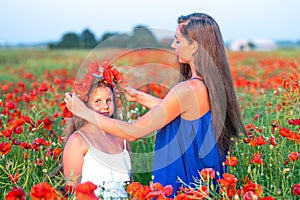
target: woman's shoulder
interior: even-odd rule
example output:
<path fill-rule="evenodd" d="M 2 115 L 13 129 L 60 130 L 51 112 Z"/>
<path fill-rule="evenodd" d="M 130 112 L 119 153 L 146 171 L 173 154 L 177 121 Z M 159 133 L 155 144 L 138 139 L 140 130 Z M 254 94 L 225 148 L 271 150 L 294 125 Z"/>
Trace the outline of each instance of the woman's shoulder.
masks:
<path fill-rule="evenodd" d="M 176 93 L 187 95 L 192 94 L 195 92 L 205 92 L 207 91 L 205 85 L 201 82 L 198 80 L 185 80 L 187 81 L 183 81 L 176 84 L 171 90 L 172 91 Z"/>

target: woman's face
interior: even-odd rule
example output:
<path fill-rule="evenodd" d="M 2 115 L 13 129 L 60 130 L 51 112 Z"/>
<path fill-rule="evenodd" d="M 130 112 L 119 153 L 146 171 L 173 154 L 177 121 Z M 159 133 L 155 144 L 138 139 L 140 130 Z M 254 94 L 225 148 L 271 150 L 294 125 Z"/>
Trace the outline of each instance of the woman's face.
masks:
<path fill-rule="evenodd" d="M 175 38 L 172 44 L 171 45 L 172 48 L 174 48 L 177 55 L 178 61 L 180 63 L 185 63 L 189 64 L 189 63 L 193 62 L 194 58 L 192 55 L 193 51 L 192 43 L 191 45 L 188 40 L 181 34 L 179 27 L 181 25 L 178 25 L 178 26 L 175 33 Z"/>
<path fill-rule="evenodd" d="M 99 113 L 108 117 L 110 117 L 112 116 L 114 111 L 113 94 L 109 87 L 98 87 L 91 93 L 88 102 L 88 107 Z"/>

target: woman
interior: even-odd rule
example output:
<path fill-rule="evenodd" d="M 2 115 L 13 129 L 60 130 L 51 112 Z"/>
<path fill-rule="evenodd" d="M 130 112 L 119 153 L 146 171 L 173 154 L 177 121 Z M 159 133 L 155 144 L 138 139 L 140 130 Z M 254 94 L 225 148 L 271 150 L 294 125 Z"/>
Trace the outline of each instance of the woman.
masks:
<path fill-rule="evenodd" d="M 159 182 L 165 185 L 169 184 L 173 185 L 173 194 L 177 191 L 181 184 L 179 179 L 188 184 L 199 176 L 198 171 L 204 168 L 213 168 L 217 172 L 217 178 L 221 177 L 225 170 L 222 165 L 233 138 L 245 132 L 239 109 L 228 62 L 220 30 L 215 20 L 207 14 L 199 13 L 179 17 L 174 41 L 172 45 L 178 57 L 178 61 L 181 65 L 180 69 L 182 76 L 180 82 L 173 87 L 163 99 L 156 98 L 129 87 L 124 88 L 132 100 L 140 103 L 151 109 L 144 115 L 131 124 L 102 116 L 85 107 L 76 95 L 65 94 L 65 101 L 68 108 L 76 115 L 80 116 L 113 135 L 132 141 L 145 136 L 157 130 L 153 171 L 154 182 Z"/>
<path fill-rule="evenodd" d="M 129 143 L 125 140 L 121 139 L 107 133 L 91 123 L 74 116 L 72 120 L 68 119 L 66 129 L 68 135 L 66 144 L 63 153 L 63 168 L 64 174 L 67 180 L 67 184 L 71 186 L 76 187 L 77 184 L 90 181 L 99 187 L 95 191 L 96 196 L 103 195 L 103 199 L 118 198 L 126 198 L 127 194 L 124 188 L 125 182 L 130 181 L 131 164 L 129 152 L 128 153 Z M 86 96 L 87 96 L 86 106 L 90 109 L 104 116 L 111 118 L 115 112 L 115 97 L 113 87 L 103 79 L 91 85 L 90 89 Z M 104 188 L 104 192 L 101 190 Z"/>

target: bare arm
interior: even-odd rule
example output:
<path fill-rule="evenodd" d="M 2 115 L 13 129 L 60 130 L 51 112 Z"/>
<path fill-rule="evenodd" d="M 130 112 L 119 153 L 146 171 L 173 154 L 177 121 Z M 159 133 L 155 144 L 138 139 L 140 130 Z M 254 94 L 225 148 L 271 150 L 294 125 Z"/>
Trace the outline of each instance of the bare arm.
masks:
<path fill-rule="evenodd" d="M 79 134 L 73 133 L 67 142 L 63 152 L 63 166 L 64 176 L 65 176 L 67 180 L 67 184 L 72 186 L 74 187 L 78 185 L 80 183 L 81 179 L 83 160 L 84 156 L 83 154 L 84 150 L 82 141 L 81 140 L 78 135 Z"/>
<path fill-rule="evenodd" d="M 75 95 L 72 96 L 68 93 L 66 93 L 65 98 L 66 103 L 69 109 L 76 115 L 96 125 L 100 128 L 109 133 L 116 136 L 130 141 L 134 141 L 139 138 L 143 137 L 163 127 L 175 118 L 185 111 L 182 106 L 188 97 L 190 95 L 186 94 L 191 90 L 187 83 L 182 82 L 177 85 L 173 88 L 170 91 L 163 100 L 161 100 L 159 104 L 155 106 L 144 115 L 137 120 L 133 123 L 130 123 L 106 117 L 93 111 L 93 110 L 87 108 L 83 102 Z M 69 108 L 72 107 L 73 109 Z"/>
<path fill-rule="evenodd" d="M 135 89 L 132 87 L 128 86 L 125 88 L 124 89 L 126 93 L 125 94 L 127 100 L 130 101 L 136 102 L 141 104 L 146 107 L 150 109 L 159 104 L 162 100 L 162 99 L 151 95 Z"/>

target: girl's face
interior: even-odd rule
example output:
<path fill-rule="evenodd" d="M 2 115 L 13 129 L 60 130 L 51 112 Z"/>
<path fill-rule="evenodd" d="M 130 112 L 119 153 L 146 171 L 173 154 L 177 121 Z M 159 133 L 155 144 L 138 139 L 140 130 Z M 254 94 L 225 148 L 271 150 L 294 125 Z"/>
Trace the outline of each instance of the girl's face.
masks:
<path fill-rule="evenodd" d="M 109 87 L 98 87 L 91 93 L 89 98 L 88 101 L 88 107 L 99 113 L 108 117 L 110 117 L 112 116 L 114 111 L 113 94 Z"/>
<path fill-rule="evenodd" d="M 193 62 L 194 58 L 192 55 L 193 51 L 193 44 L 190 44 L 188 40 L 181 34 L 179 27 L 181 25 L 179 25 L 176 30 L 175 34 L 175 38 L 172 44 L 171 45 L 172 48 L 174 48 L 177 55 L 178 61 L 180 63 L 184 63 L 189 64 L 189 63 Z"/>

